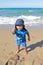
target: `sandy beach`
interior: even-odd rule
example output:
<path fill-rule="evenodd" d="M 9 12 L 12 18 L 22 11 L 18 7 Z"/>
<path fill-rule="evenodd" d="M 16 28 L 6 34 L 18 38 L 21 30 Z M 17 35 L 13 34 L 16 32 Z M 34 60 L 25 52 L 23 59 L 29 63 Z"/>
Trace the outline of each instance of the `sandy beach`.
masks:
<path fill-rule="evenodd" d="M 24 57 L 25 61 L 25 63 L 24 61 L 25 65 L 43 65 L 43 29 L 35 29 L 33 30 L 34 29 L 30 30 L 29 29 L 31 41 L 30 42 L 27 40 L 27 43 L 28 55 L 26 55 L 24 50 L 22 46 L 21 45 L 21 50 L 19 54 L 21 56 L 19 57 Z M 16 53 L 17 48 L 16 45 L 16 36 L 14 35 L 12 35 L 12 30 L 0 30 L 0 65 L 5 65 L 8 60 L 10 57 L 15 55 Z M 25 38 L 27 39 L 27 37 Z"/>

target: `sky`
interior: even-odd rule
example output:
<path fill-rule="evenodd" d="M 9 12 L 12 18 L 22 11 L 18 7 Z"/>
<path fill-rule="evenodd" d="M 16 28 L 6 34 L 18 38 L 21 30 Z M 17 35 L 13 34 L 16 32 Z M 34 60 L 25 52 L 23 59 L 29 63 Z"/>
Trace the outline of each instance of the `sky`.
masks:
<path fill-rule="evenodd" d="M 25 8 L 23 7 L 28 8 L 43 8 L 43 0 L 0 0 L 0 8 Z"/>

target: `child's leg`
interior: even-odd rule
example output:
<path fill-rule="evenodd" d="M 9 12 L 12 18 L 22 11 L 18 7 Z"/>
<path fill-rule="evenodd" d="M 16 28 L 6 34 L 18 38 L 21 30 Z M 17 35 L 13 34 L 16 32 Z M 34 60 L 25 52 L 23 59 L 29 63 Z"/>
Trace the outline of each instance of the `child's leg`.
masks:
<path fill-rule="evenodd" d="M 20 46 L 17 46 L 17 53 L 21 52 L 20 51 Z"/>
<path fill-rule="evenodd" d="M 24 48 L 24 49 L 26 53 L 27 54 L 28 54 L 27 47 Z"/>
<path fill-rule="evenodd" d="M 26 53 L 27 55 L 28 53 L 27 48 L 26 41 L 22 43 L 22 47 L 23 46 Z"/>

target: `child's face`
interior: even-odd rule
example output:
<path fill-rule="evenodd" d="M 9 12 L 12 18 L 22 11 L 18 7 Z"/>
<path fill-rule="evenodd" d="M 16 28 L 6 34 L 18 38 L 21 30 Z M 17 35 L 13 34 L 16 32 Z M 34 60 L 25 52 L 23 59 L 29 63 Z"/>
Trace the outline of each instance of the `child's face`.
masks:
<path fill-rule="evenodd" d="M 16 25 L 16 27 L 18 30 L 22 30 L 23 29 L 23 25 Z"/>

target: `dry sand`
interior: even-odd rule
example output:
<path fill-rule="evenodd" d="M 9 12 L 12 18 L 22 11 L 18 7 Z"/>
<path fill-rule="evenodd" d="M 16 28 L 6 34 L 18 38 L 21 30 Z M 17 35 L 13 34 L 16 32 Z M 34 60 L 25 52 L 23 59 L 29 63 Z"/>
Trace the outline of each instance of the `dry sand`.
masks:
<path fill-rule="evenodd" d="M 28 55 L 26 55 L 24 50 L 22 46 L 21 45 L 21 50 L 19 54 L 22 59 L 23 56 L 25 60 L 24 64 L 25 62 L 25 65 L 43 65 L 43 29 L 38 29 L 34 30 L 29 30 L 30 34 L 31 41 L 30 42 L 27 40 L 27 43 Z M 5 65 L 5 64 L 8 60 L 8 59 L 16 54 L 17 47 L 16 46 L 16 36 L 14 35 L 12 35 L 12 30 L 0 30 L 0 65 Z M 25 38 L 27 39 L 27 37 Z"/>

